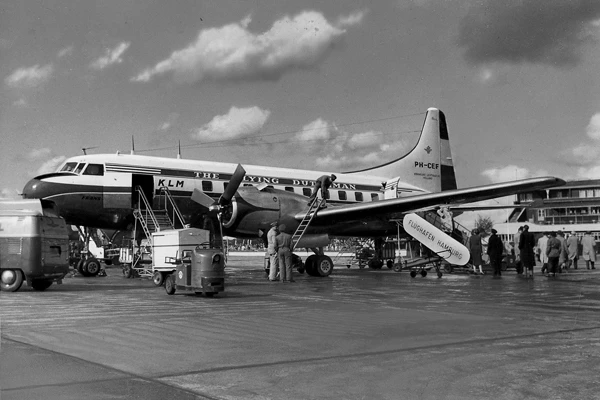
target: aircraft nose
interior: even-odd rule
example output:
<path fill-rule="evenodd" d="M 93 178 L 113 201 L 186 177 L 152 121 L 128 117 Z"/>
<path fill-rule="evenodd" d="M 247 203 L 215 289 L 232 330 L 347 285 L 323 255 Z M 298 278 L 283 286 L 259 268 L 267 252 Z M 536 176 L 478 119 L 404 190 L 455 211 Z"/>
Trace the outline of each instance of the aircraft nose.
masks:
<path fill-rule="evenodd" d="M 23 198 L 28 199 L 42 199 L 48 195 L 46 186 L 44 182 L 36 178 L 34 178 L 27 182 L 23 189 L 22 194 Z"/>

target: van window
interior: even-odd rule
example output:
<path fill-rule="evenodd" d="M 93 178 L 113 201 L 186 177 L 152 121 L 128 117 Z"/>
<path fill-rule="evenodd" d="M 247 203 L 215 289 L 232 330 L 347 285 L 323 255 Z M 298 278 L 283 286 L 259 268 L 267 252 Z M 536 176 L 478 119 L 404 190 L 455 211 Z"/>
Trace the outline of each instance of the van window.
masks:
<path fill-rule="evenodd" d="M 81 172 L 85 166 L 85 163 L 79 163 L 79 164 L 75 170 L 74 172 L 78 174 L 81 173 Z"/>
<path fill-rule="evenodd" d="M 103 176 L 104 174 L 103 164 L 89 164 L 85 170 L 84 169 L 83 175 L 92 175 Z"/>
<path fill-rule="evenodd" d="M 70 172 L 74 170 L 76 168 L 77 164 L 78 163 L 73 162 L 69 162 L 64 165 L 60 171 L 63 172 Z"/>

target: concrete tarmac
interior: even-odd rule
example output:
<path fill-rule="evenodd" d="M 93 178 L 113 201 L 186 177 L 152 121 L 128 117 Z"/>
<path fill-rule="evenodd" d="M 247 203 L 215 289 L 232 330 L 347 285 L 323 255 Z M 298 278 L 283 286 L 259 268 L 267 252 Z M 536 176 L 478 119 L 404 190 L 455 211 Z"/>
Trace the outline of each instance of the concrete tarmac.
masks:
<path fill-rule="evenodd" d="M 149 279 L 124 279 L 119 268 L 108 268 L 108 277 L 73 277 L 40 293 L 25 286 L 17 293 L 0 293 L 0 322 L 1 338 L 0 371 L 1 399 L 357 399 L 600 399 L 600 272 L 579 269 L 550 280 L 537 272 L 533 280 L 525 279 L 508 270 L 501 279 L 457 273 L 411 278 L 406 271 L 337 268 L 328 279 L 295 274 L 296 283 L 276 283 L 266 280 L 260 257 L 231 257 L 227 267 L 226 291 L 213 298 L 190 295 L 167 295 L 163 288 L 155 287 Z"/>

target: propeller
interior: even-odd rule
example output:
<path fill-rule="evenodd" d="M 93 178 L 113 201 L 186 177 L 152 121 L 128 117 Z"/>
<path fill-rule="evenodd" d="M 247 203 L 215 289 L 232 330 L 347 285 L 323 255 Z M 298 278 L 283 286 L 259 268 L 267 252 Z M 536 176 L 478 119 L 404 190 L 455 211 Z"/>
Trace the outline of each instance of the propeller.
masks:
<path fill-rule="evenodd" d="M 246 172 L 240 163 L 226 186 L 224 192 L 216 202 L 215 200 L 198 189 L 194 189 L 191 200 L 201 205 L 211 211 L 217 211 L 217 217 L 221 226 L 223 222 L 223 214 L 227 211 L 233 197 L 240 186 L 245 176 Z"/>

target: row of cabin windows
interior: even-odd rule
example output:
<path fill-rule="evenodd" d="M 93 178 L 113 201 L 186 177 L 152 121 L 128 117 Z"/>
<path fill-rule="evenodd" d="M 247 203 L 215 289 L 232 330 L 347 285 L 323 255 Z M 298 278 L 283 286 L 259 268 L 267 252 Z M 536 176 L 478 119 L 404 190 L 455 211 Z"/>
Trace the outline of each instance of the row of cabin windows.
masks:
<path fill-rule="evenodd" d="M 213 181 L 202 181 L 202 192 L 213 192 Z M 331 192 L 338 192 L 338 199 L 342 201 L 348 201 L 348 196 L 346 191 L 339 190 Z M 354 192 L 354 201 L 360 202 L 364 202 L 363 192 Z M 312 188 L 302 188 L 302 194 L 305 196 L 310 197 L 312 193 Z M 375 201 L 379 199 L 379 195 L 376 193 L 371 193 L 371 201 Z M 295 187 L 286 186 L 283 190 L 290 192 L 295 192 Z M 244 184 L 244 186 L 254 186 L 251 184 Z M 227 183 L 224 184 L 224 190 L 227 186 Z M 270 184 L 268 187 L 273 188 Z"/>
<path fill-rule="evenodd" d="M 60 172 L 72 172 L 78 174 L 85 175 L 89 175 L 104 176 L 104 164 L 92 164 L 69 162 L 64 165 L 60 170 Z"/>

